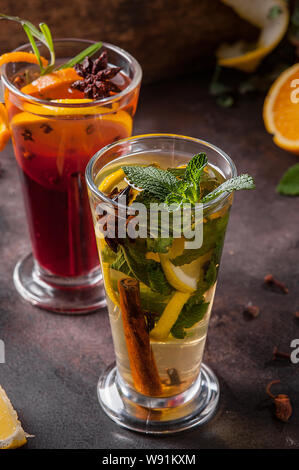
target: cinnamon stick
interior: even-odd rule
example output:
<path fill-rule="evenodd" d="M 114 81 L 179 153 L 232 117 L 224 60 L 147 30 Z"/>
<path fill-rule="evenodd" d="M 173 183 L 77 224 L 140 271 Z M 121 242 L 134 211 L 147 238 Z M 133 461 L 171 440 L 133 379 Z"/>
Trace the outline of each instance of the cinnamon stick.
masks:
<path fill-rule="evenodd" d="M 122 315 L 124 331 L 129 359 L 131 371 L 135 389 L 142 394 L 150 396 L 160 396 L 162 391 L 162 387 L 150 342 L 148 331 L 144 315 L 141 308 L 140 299 L 139 282 L 131 278 L 126 278 L 118 281 L 118 286 L 120 297 L 120 304 Z"/>

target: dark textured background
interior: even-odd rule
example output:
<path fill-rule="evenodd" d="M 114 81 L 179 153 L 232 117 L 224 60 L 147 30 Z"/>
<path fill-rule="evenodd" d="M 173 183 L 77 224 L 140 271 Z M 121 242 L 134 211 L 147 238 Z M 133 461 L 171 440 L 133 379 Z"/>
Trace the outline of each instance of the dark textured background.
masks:
<path fill-rule="evenodd" d="M 142 448 L 146 449 L 167 448 L 299 448 L 299 365 L 293 365 L 286 361 L 271 361 L 273 346 L 288 351 L 291 340 L 299 337 L 299 320 L 294 319 L 294 312 L 299 309 L 298 279 L 299 275 L 299 222 L 298 199 L 279 196 L 274 189 L 283 172 L 299 159 L 275 146 L 264 128 L 261 115 L 263 95 L 250 95 L 240 98 L 236 106 L 230 109 L 219 108 L 207 92 L 209 78 L 203 81 L 190 77 L 142 87 L 140 102 L 135 122 L 135 134 L 150 132 L 174 132 L 203 138 L 223 148 L 236 162 L 239 172 L 247 171 L 256 177 L 257 191 L 240 192 L 236 195 L 226 239 L 219 282 L 209 330 L 205 360 L 217 373 L 221 384 L 221 397 L 219 409 L 213 420 L 204 426 L 180 435 L 156 438 L 139 435 L 121 429 L 102 412 L 96 397 L 96 384 L 100 373 L 114 359 L 109 324 L 106 311 L 87 316 L 76 317 L 54 315 L 32 307 L 21 300 L 14 289 L 12 275 L 15 262 L 29 250 L 22 200 L 20 194 L 15 161 L 10 147 L 0 155 L 4 171 L 0 181 L 0 248 L 1 252 L 0 275 L 0 336 L 6 343 L 6 364 L 0 364 L 0 381 L 18 411 L 25 429 L 36 436 L 28 442 L 26 448 Z M 289 394 L 294 408 L 293 416 L 288 424 L 277 421 L 273 415 L 273 407 L 265 392 L 266 383 L 277 378 L 281 379 L 281 385 L 272 390 Z M 266 273 L 272 273 L 289 286 L 289 294 L 285 295 L 266 290 L 261 284 Z M 261 308 L 260 317 L 249 320 L 242 311 L 249 301 Z"/>
<path fill-rule="evenodd" d="M 255 29 L 236 15 L 231 8 L 225 6 L 218 0 L 62 0 L 53 0 L 46 2 L 42 0 L 30 0 L 26 2 L 6 0 L 0 0 L 0 12 L 28 19 L 36 25 L 43 21 L 48 23 L 54 37 L 73 37 L 110 42 L 124 48 L 139 60 L 144 72 L 144 81 L 148 82 L 171 76 L 184 74 L 192 69 L 202 69 L 214 62 L 214 51 L 223 40 L 229 42 L 243 38 L 254 39 L 258 33 Z M 20 25 L 5 21 L 0 21 L 0 54 L 11 50 L 27 41 L 26 36 Z"/>

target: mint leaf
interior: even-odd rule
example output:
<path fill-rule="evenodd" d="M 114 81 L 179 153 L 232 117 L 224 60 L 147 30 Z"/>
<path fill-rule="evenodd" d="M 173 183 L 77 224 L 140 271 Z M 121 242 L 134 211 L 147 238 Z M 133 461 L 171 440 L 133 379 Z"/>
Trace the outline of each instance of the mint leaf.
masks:
<path fill-rule="evenodd" d="M 112 263 L 110 267 L 115 270 L 119 271 L 129 276 L 134 277 L 135 277 L 132 272 L 130 268 L 122 251 L 120 250 L 119 249 L 116 260 Z"/>
<path fill-rule="evenodd" d="M 159 237 L 155 238 L 151 238 L 149 236 L 146 240 L 147 246 L 147 250 L 151 252 L 158 253 L 167 253 L 173 241 L 173 237 L 165 238 Z"/>
<path fill-rule="evenodd" d="M 177 320 L 171 329 L 171 333 L 175 338 L 179 339 L 183 339 L 186 335 L 185 328 L 191 328 L 195 324 L 202 320 L 208 309 L 209 303 L 204 302 L 204 298 L 194 295 L 188 301 L 184 306 Z"/>
<path fill-rule="evenodd" d="M 184 178 L 185 173 L 186 171 L 186 167 L 182 168 L 168 168 L 167 171 L 178 178 Z"/>
<path fill-rule="evenodd" d="M 208 162 L 206 154 L 202 152 L 196 155 L 190 160 L 188 164 L 185 172 L 184 179 L 187 181 L 191 181 L 196 184 L 198 185 L 203 171 Z"/>
<path fill-rule="evenodd" d="M 284 174 L 277 187 L 277 192 L 283 195 L 292 196 L 298 196 L 299 194 L 299 163 L 297 163 L 289 168 Z"/>
<path fill-rule="evenodd" d="M 208 162 L 206 154 L 202 152 L 203 153 L 196 154 L 189 162 L 186 168 L 184 173 L 183 180 L 179 180 L 173 192 L 167 196 L 165 201 L 168 205 L 172 204 L 176 204 L 180 205 L 186 203 L 197 203 L 200 198 L 200 181 L 204 168 Z"/>
<path fill-rule="evenodd" d="M 248 174 L 243 174 L 236 177 L 227 180 L 208 194 L 204 196 L 201 202 L 205 203 L 216 198 L 219 195 L 224 192 L 232 192 L 237 190 L 250 189 L 255 189 L 254 179 Z"/>
<path fill-rule="evenodd" d="M 136 240 L 132 243 L 126 241 L 124 246 L 120 248 L 123 254 L 128 267 L 129 267 L 131 275 L 149 287 L 155 292 L 167 295 L 171 293 L 173 289 L 168 282 L 163 271 L 160 263 L 153 260 L 146 259 L 145 256 L 147 249 L 146 244 L 144 240 Z M 121 270 L 125 269 L 123 264 Z"/>
<path fill-rule="evenodd" d="M 224 216 L 216 219 L 208 219 L 208 221 L 203 224 L 203 243 L 201 247 L 197 249 L 185 249 L 182 254 L 171 260 L 171 261 L 175 266 L 179 266 L 190 263 L 206 253 L 213 249 L 217 250 L 218 258 L 220 257 L 223 243 L 225 235 L 225 232 L 229 217 L 229 210 Z"/>
<path fill-rule="evenodd" d="M 135 186 L 146 191 L 151 194 L 157 198 L 161 201 L 164 201 L 169 193 L 171 193 L 176 186 L 178 181 L 176 177 L 167 171 L 157 168 L 153 166 L 142 167 L 138 166 L 123 166 L 122 168 L 126 176 L 126 179 L 130 185 Z"/>
<path fill-rule="evenodd" d="M 152 194 L 147 191 L 141 191 L 136 197 L 134 201 L 135 202 L 141 203 L 145 205 L 145 207 L 149 209 L 150 208 L 150 204 L 155 203 L 161 204 L 161 200 Z"/>

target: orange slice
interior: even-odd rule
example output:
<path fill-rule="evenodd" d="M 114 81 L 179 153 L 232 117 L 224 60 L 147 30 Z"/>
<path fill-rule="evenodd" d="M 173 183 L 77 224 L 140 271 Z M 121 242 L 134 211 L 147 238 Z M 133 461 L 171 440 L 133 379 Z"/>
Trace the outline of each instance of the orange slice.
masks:
<path fill-rule="evenodd" d="M 8 118 L 6 108 L 4 104 L 0 103 L 0 151 L 2 151 L 6 145 L 11 136 L 10 129 L 9 131 Z"/>
<path fill-rule="evenodd" d="M 260 34 L 257 43 L 253 45 L 240 41 L 232 45 L 222 44 L 217 51 L 217 56 L 219 65 L 238 69 L 249 73 L 254 71 L 265 56 L 269 54 L 280 42 L 287 30 L 289 21 L 289 13 L 287 4 L 285 0 L 222 0 L 222 2 L 233 9 L 239 16 L 260 29 Z M 270 14 L 275 9 L 276 13 L 274 17 Z"/>
<path fill-rule="evenodd" d="M 263 118 L 267 131 L 273 135 L 274 142 L 280 147 L 291 152 L 299 155 L 299 63 L 284 71 L 272 85 L 265 99 L 263 110 Z"/>
<path fill-rule="evenodd" d="M 53 113 L 47 117 L 39 116 L 25 111 L 17 114 L 11 119 L 10 126 L 12 131 L 15 148 L 16 157 L 20 165 L 28 175 L 38 183 L 47 187 L 51 178 L 61 177 L 67 172 L 71 173 L 77 171 L 78 164 L 76 159 L 88 159 L 104 146 L 116 140 L 129 137 L 132 131 L 132 117 L 125 111 L 121 110 L 108 114 L 101 115 L 102 107 L 98 106 L 94 115 L 88 108 L 57 108 L 57 116 L 53 109 L 49 110 Z M 63 190 L 66 183 L 66 178 L 60 178 L 56 188 Z M 84 110 L 85 116 L 79 112 Z"/>
<path fill-rule="evenodd" d="M 39 77 L 35 80 L 21 89 L 23 93 L 45 100 L 52 100 L 69 94 L 68 91 L 70 84 L 77 80 L 80 80 L 81 78 L 76 72 L 74 68 L 65 68 L 67 69 L 58 70 L 45 75 Z M 74 94 L 75 96 L 75 89 Z"/>
<path fill-rule="evenodd" d="M 36 55 L 32 53 L 19 51 L 15 51 L 15 52 L 6 53 L 0 56 L 0 66 L 1 66 L 7 63 L 16 62 L 26 62 L 34 64 L 38 64 L 38 61 Z M 43 66 L 47 66 L 48 62 L 45 58 L 41 57 L 41 59 Z"/>

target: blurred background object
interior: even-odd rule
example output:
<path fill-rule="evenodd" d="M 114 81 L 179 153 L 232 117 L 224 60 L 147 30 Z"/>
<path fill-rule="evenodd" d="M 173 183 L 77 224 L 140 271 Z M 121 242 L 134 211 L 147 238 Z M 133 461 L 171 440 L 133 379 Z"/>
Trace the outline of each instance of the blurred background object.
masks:
<path fill-rule="evenodd" d="M 31 0 L 27 2 L 0 0 L 0 12 L 28 19 L 37 25 L 42 21 L 49 24 L 54 37 L 72 37 L 106 41 L 117 45 L 127 50 L 141 63 L 144 73 L 144 82 L 150 82 L 173 76 L 183 75 L 197 69 L 207 68 L 215 62 L 215 52 L 220 43 L 240 40 L 253 41 L 257 39 L 259 33 L 258 29 L 239 17 L 234 11 L 219 0 L 70 0 L 45 2 L 41 0 Z M 9 51 L 24 43 L 24 32 L 20 26 L 6 21 L 1 21 L 0 36 L 1 54 Z"/>

